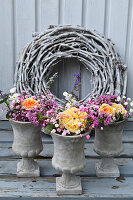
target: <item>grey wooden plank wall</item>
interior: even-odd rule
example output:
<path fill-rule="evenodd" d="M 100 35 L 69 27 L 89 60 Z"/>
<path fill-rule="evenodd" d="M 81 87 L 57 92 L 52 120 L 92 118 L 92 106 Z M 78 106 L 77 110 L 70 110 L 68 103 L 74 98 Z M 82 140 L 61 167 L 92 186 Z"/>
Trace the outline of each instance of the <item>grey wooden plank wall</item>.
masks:
<path fill-rule="evenodd" d="M 26 43 L 32 39 L 32 33 L 41 31 L 47 29 L 48 25 L 67 24 L 76 25 L 80 25 L 87 28 L 92 30 L 94 29 L 101 33 L 105 34 L 105 36 L 112 39 L 116 45 L 116 47 L 123 60 L 128 66 L 128 87 L 127 92 L 128 96 L 133 97 L 133 89 L 132 91 L 133 79 L 132 77 L 133 69 L 132 65 L 133 61 L 132 53 L 133 55 L 133 0 L 64 0 L 0 0 L 0 28 L 1 26 L 0 35 L 0 90 L 8 91 L 13 85 L 14 74 L 15 68 L 15 63 L 18 57 L 19 53 L 23 48 L 26 44 Z M 55 93 L 62 97 L 62 91 L 66 90 L 71 91 L 73 83 L 73 76 L 74 72 L 79 72 L 82 76 L 82 86 L 80 94 L 80 98 L 86 95 L 91 89 L 91 75 L 85 69 L 81 64 L 74 60 L 68 60 L 68 59 L 61 62 L 55 69 L 59 71 L 59 78 L 56 82 L 56 87 L 54 87 Z M 4 114 L 0 113 L 0 119 L 4 119 Z"/>

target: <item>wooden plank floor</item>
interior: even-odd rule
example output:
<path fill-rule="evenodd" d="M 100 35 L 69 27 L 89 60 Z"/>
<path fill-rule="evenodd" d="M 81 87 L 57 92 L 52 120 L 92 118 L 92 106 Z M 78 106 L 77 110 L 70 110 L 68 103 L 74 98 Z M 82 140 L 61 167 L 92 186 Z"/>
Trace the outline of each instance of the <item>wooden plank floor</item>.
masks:
<path fill-rule="evenodd" d="M 43 140 L 44 149 L 38 157 L 36 158 L 40 165 L 41 177 L 37 178 L 16 178 L 16 167 L 20 157 L 16 156 L 12 149 L 12 145 L 13 137 L 12 130 L 8 122 L 0 122 L 0 199 L 20 199 L 24 200 L 37 199 L 63 199 L 67 200 L 68 199 L 72 200 L 81 199 L 97 199 L 106 200 L 113 199 L 117 200 L 122 199 L 133 199 L 133 132 L 128 125 L 123 135 L 124 148 L 125 146 L 124 152 L 122 152 L 120 156 L 115 158 L 115 162 L 119 164 L 121 174 L 121 178 L 97 178 L 95 174 L 95 164 L 100 158 L 93 150 L 93 143 L 94 139 L 93 137 L 88 141 L 86 141 L 85 147 L 85 151 L 86 159 L 87 163 L 85 169 L 77 174 L 82 177 L 83 194 L 78 196 L 74 195 L 68 196 L 57 196 L 55 189 L 56 187 L 55 180 L 57 176 L 60 176 L 60 173 L 53 168 L 51 163 L 51 159 L 53 154 L 53 143 L 51 137 L 43 134 L 42 136 Z"/>

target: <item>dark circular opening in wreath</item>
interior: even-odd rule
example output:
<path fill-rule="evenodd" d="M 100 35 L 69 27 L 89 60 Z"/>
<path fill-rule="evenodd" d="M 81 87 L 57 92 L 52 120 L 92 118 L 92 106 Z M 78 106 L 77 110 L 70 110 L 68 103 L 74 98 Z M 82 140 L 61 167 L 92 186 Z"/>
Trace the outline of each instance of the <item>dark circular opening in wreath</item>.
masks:
<path fill-rule="evenodd" d="M 81 78 L 80 80 L 81 80 L 80 88 L 79 92 L 76 92 L 76 93 L 79 98 L 79 100 L 81 100 L 89 94 L 92 90 L 92 89 L 91 72 L 85 68 L 85 66 L 75 58 L 64 58 L 57 64 L 54 67 L 51 74 L 50 75 L 51 77 L 54 73 L 58 72 L 58 76 L 55 80 L 50 89 L 51 93 L 52 93 L 60 99 L 64 99 L 63 94 L 64 91 L 66 91 L 69 93 L 71 93 L 73 89 L 75 81 L 74 73 L 75 74 L 79 74 Z"/>

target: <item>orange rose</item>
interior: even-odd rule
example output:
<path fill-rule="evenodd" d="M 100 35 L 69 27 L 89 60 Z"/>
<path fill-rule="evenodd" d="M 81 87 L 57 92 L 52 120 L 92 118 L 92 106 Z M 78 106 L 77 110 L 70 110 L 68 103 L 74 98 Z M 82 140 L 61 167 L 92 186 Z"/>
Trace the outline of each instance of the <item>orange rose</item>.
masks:
<path fill-rule="evenodd" d="M 125 116 L 127 112 L 125 108 L 120 104 L 113 103 L 112 106 L 114 109 L 115 107 L 115 111 L 117 114 L 120 113 L 124 116 Z"/>
<path fill-rule="evenodd" d="M 39 105 L 37 101 L 31 98 L 27 98 L 27 100 L 26 98 L 22 104 L 23 107 L 27 110 L 29 110 L 34 107 L 39 107 Z"/>
<path fill-rule="evenodd" d="M 110 115 L 114 115 L 115 113 L 115 108 L 114 108 L 111 106 L 105 103 L 104 103 L 100 106 L 99 111 L 101 113 L 103 111 Z"/>

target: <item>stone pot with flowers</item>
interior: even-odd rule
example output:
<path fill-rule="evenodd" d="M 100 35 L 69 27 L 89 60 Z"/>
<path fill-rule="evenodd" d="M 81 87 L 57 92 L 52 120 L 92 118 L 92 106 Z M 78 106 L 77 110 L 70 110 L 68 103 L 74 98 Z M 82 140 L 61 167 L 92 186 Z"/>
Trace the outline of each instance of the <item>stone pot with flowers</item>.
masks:
<path fill-rule="evenodd" d="M 128 118 L 132 116 L 133 111 L 132 106 L 133 108 L 133 103 L 130 98 L 126 98 L 125 96 L 121 97 L 116 95 L 111 95 L 107 94 L 97 98 L 97 99 L 93 98 L 86 104 L 91 107 L 96 118 L 95 123 L 95 134 L 94 147 L 94 151 L 102 157 L 101 161 L 98 163 L 96 163 L 96 175 L 99 177 L 118 177 L 120 176 L 120 172 L 118 167 L 116 163 L 114 163 L 113 157 L 117 156 L 123 151 L 122 134 L 125 123 Z"/>
<path fill-rule="evenodd" d="M 7 116 L 12 126 L 14 136 L 12 148 L 14 152 L 18 155 L 22 157 L 22 159 L 17 165 L 17 176 L 20 177 L 33 177 L 40 176 L 40 172 L 38 163 L 32 158 L 36 157 L 43 149 L 43 147 L 41 137 L 41 128 L 46 126 L 47 122 L 47 117 L 51 117 L 53 113 L 57 106 L 55 102 L 54 97 L 52 96 L 40 94 L 32 96 L 27 92 L 23 91 L 20 95 L 20 93 L 16 93 L 16 88 L 12 88 L 9 94 L 0 94 L 1 99 L 0 103 L 4 103 L 6 104 Z"/>
<path fill-rule="evenodd" d="M 52 160 L 52 164 L 55 169 L 60 171 L 62 172 L 62 176 L 56 178 L 56 190 L 57 194 L 61 195 L 62 194 L 82 194 L 81 179 L 80 177 L 74 174 L 80 171 L 84 168 L 86 162 L 85 161 L 84 146 L 86 136 L 89 140 L 89 133 L 91 129 L 90 127 L 89 131 L 86 126 L 87 122 L 87 120 L 92 120 L 87 117 L 91 117 L 83 110 L 82 106 L 77 106 L 77 104 L 76 99 L 72 97 L 72 95 L 67 93 L 67 92 L 62 93 L 67 101 L 64 107 L 60 107 L 53 117 L 51 118 L 49 123 L 47 127 L 46 128 L 48 133 L 48 130 L 53 139 L 54 145 L 54 154 Z"/>

